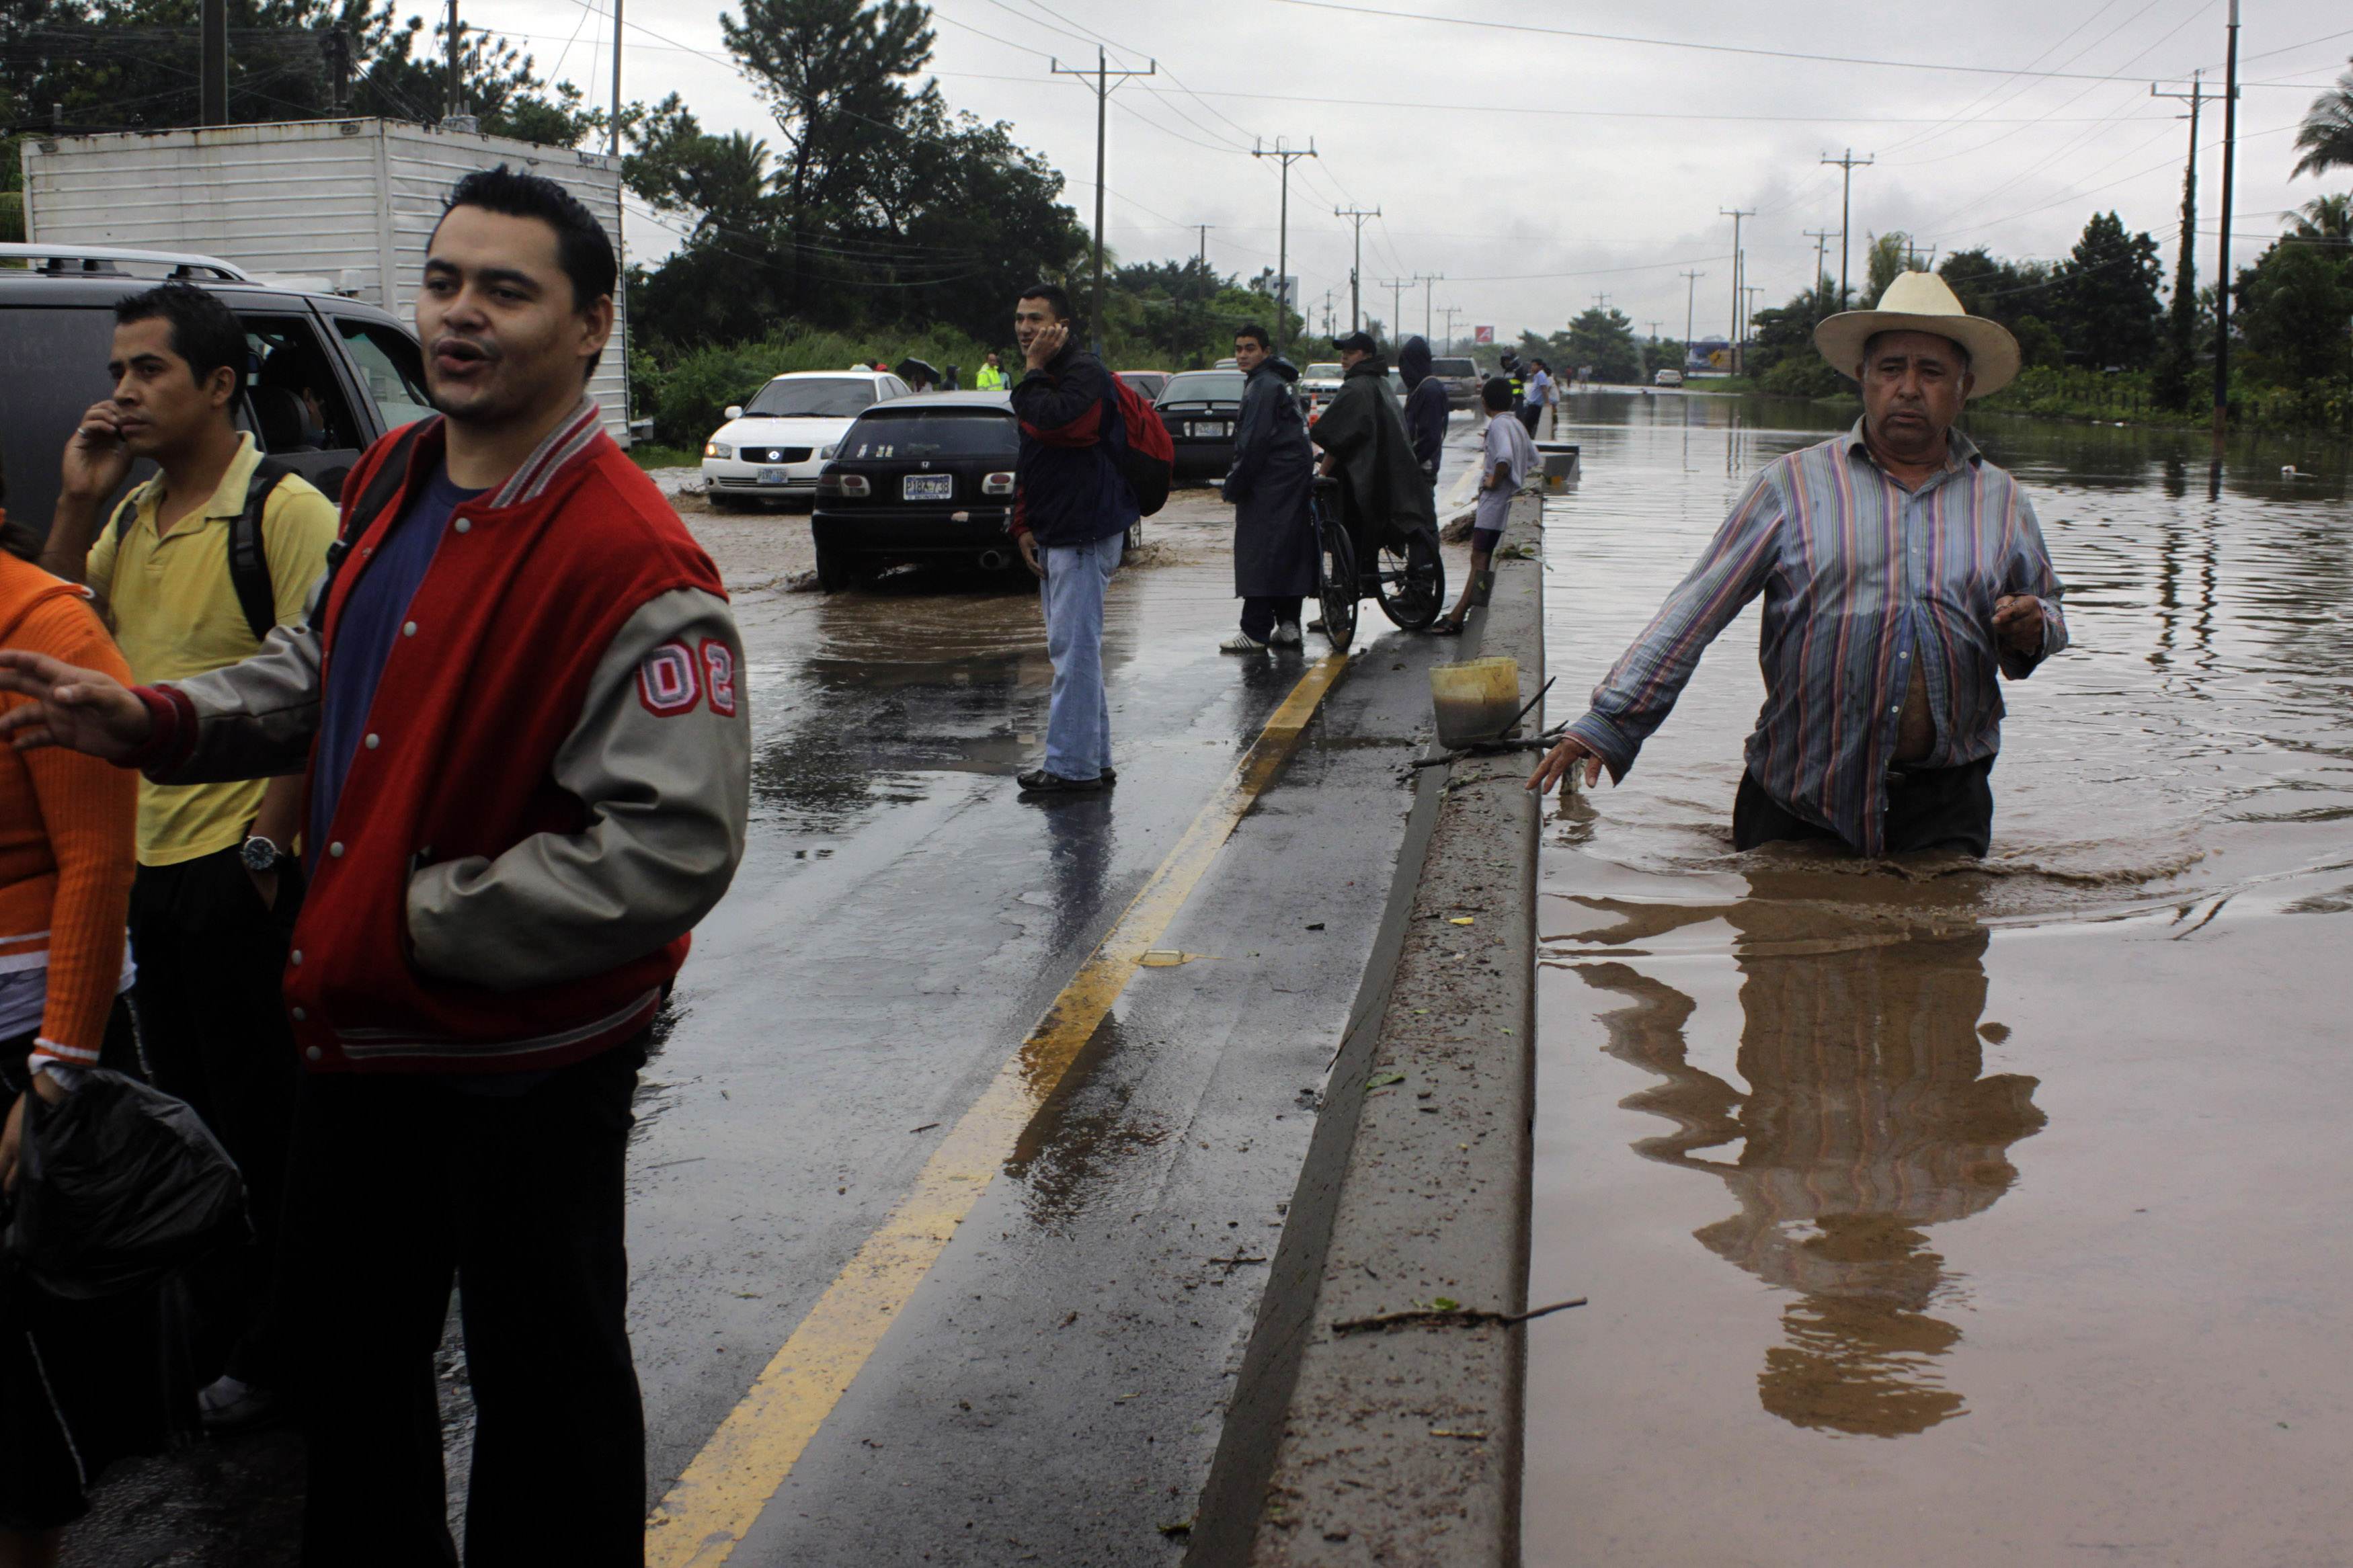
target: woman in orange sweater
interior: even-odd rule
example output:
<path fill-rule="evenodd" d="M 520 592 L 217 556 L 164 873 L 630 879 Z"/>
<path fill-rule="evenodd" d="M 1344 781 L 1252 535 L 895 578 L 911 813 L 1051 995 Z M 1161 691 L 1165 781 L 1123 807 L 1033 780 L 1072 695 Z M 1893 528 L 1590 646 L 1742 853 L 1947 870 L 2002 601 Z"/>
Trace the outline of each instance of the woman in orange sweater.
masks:
<path fill-rule="evenodd" d="M 136 775 L 56 747 L 23 752 L 0 746 L 0 1089 L 10 1104 L 0 1139 L 0 1185 L 15 1190 L 26 1092 L 55 1104 L 71 1092 L 82 1069 L 132 1056 L 124 927 L 133 868 Z M 168 1431 L 152 1299 L 64 1303 L 16 1279 L 0 1282 L 0 1568 L 54 1563 L 63 1526 L 87 1510 L 83 1488 L 109 1460 L 153 1447 Z M 23 559 L 0 511 L 0 647 L 35 648 L 128 678 L 127 668 L 81 589 L 56 579 Z"/>

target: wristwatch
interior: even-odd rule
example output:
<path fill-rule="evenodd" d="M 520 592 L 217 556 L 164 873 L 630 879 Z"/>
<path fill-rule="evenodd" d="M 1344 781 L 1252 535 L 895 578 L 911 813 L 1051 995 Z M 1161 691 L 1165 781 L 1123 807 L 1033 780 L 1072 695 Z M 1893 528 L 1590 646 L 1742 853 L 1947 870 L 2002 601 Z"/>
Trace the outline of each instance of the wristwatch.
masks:
<path fill-rule="evenodd" d="M 273 871 L 285 855 L 276 843 L 265 837 L 254 834 L 244 841 L 241 851 L 243 862 L 248 870 L 257 875 Z"/>

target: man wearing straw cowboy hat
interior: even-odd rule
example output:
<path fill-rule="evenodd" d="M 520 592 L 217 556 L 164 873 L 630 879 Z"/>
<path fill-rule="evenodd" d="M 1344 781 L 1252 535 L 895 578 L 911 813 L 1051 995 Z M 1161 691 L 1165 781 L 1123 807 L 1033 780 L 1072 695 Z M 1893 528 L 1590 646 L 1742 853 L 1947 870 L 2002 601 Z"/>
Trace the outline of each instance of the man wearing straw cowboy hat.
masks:
<path fill-rule="evenodd" d="M 1775 460 L 1757 475 L 1705 552 L 1528 781 L 1541 792 L 1582 761 L 1589 785 L 1605 765 L 1618 781 L 1672 708 L 1706 647 L 1757 594 L 1765 596 L 1759 655 L 1767 689 L 1734 809 L 1734 843 L 1743 851 L 1774 840 L 1831 839 L 1866 856 L 1943 847 L 1981 857 L 1990 845 L 1990 779 L 2003 709 L 1995 673 L 2021 679 L 2068 641 L 2057 583 L 2031 507 L 2014 480 L 1952 426 L 1966 401 L 2005 386 L 2021 367 L 2017 342 L 1999 323 L 1968 314 L 1940 278 L 1907 271 L 1890 285 L 1875 309 L 1838 313 L 1819 323 L 1813 341 L 1828 363 L 1861 382 L 1865 414 L 1852 430 Z"/>

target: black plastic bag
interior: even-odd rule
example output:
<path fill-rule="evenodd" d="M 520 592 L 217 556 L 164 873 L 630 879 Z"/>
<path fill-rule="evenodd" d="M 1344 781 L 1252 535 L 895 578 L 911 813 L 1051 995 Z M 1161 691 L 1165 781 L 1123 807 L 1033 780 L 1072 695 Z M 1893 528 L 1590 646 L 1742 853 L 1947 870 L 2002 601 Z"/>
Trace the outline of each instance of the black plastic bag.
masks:
<path fill-rule="evenodd" d="M 0 1254 L 34 1284 L 56 1297 L 89 1300 L 151 1286 L 216 1248 L 248 1236 L 244 1183 L 234 1163 L 188 1104 L 111 1069 L 84 1072 L 80 1086 L 56 1106 L 30 1095 L 26 1111 L 17 1185 Z"/>

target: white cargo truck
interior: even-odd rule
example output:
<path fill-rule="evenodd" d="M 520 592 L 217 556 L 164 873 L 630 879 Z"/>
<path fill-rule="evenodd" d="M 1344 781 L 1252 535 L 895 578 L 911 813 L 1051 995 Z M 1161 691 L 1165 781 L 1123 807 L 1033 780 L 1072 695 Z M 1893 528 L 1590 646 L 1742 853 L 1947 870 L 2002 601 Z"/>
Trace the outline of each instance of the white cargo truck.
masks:
<path fill-rule="evenodd" d="M 233 263 L 258 279 L 361 300 L 411 322 L 427 243 L 450 187 L 466 174 L 503 163 L 552 178 L 578 196 L 620 246 L 621 186 L 618 163 L 606 155 L 378 119 L 364 118 L 174 131 L 26 139 L 22 153 L 27 231 L 34 243 L 197 253 Z M 614 438 L 628 444 L 627 323 L 624 316 L 589 385 Z"/>

